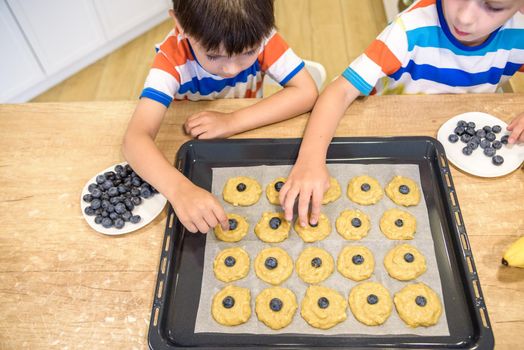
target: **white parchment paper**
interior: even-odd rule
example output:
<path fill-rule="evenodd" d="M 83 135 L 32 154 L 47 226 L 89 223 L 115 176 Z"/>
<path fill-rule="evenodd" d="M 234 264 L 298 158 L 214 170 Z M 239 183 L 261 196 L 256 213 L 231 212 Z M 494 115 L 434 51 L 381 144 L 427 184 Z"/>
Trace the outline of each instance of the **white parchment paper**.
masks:
<path fill-rule="evenodd" d="M 406 176 L 414 180 L 422 190 L 418 165 L 406 164 L 328 164 L 329 173 L 338 180 L 341 186 L 342 194 L 339 199 L 322 207 L 322 212 L 327 215 L 331 222 L 332 232 L 325 240 L 313 243 L 304 243 L 292 227 L 288 239 L 280 243 L 270 244 L 260 241 L 254 233 L 254 228 L 264 211 L 282 211 L 281 207 L 269 204 L 265 192 L 266 187 L 279 176 L 286 177 L 292 166 L 270 166 L 213 168 L 212 193 L 221 200 L 226 212 L 236 213 L 247 218 L 249 225 L 249 232 L 240 242 L 230 243 L 218 241 L 213 232 L 209 232 L 206 240 L 203 279 L 195 329 L 195 333 L 206 332 L 232 333 L 275 334 L 314 334 L 337 335 L 402 335 L 409 334 L 430 336 L 442 336 L 449 335 L 449 331 L 444 307 L 439 321 L 435 326 L 412 328 L 407 326 L 399 317 L 394 306 L 391 316 L 382 326 L 366 326 L 354 318 L 348 306 L 347 311 L 348 319 L 328 330 L 319 330 L 308 325 L 300 316 L 300 305 L 308 285 L 299 278 L 295 271 L 281 286 L 291 289 L 295 293 L 299 306 L 291 324 L 278 331 L 272 330 L 258 320 L 254 308 L 254 300 L 262 290 L 271 286 L 259 279 L 254 272 L 253 263 L 257 253 L 268 246 L 276 246 L 284 248 L 295 262 L 301 251 L 309 246 L 317 246 L 326 250 L 333 256 L 335 263 L 334 273 L 320 284 L 337 290 L 347 299 L 350 291 L 358 283 L 344 277 L 336 270 L 336 261 L 340 251 L 347 245 L 364 245 L 373 252 L 375 260 L 374 274 L 367 281 L 381 282 L 389 291 L 392 298 L 395 293 L 410 283 L 423 282 L 432 288 L 439 296 L 443 304 L 442 290 L 424 195 L 421 196 L 421 202 L 416 207 L 400 208 L 413 214 L 417 220 L 417 232 L 414 239 L 409 241 L 393 241 L 386 238 L 379 229 L 380 218 L 386 210 L 398 206 L 385 195 L 378 204 L 370 206 L 361 206 L 349 200 L 347 196 L 347 184 L 352 177 L 367 174 L 377 179 L 383 188 L 396 175 Z M 250 255 L 251 263 L 249 275 L 231 284 L 251 289 L 252 317 L 244 324 L 232 327 L 223 326 L 215 322 L 211 314 L 212 297 L 227 284 L 215 279 L 213 268 L 213 261 L 220 250 L 240 245 Z M 384 267 L 383 258 L 392 247 L 404 243 L 413 244 L 426 257 L 427 271 L 414 281 L 400 282 L 390 277 Z M 235 207 L 222 200 L 222 191 L 227 179 L 237 176 L 249 176 L 258 180 L 264 190 L 258 203 L 249 207 Z M 335 222 L 340 213 L 347 209 L 359 209 L 369 215 L 371 223 L 371 229 L 366 237 L 358 241 L 347 241 L 338 234 L 335 227 Z"/>

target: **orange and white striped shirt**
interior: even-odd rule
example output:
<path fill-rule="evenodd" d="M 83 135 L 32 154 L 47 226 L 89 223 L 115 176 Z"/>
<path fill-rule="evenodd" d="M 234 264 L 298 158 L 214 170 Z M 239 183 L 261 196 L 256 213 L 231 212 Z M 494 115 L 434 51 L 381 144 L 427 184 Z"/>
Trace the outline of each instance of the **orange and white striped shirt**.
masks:
<path fill-rule="evenodd" d="M 262 97 L 262 82 L 265 73 L 283 86 L 297 74 L 304 66 L 304 62 L 298 57 L 277 32 L 273 30 L 269 37 L 263 41 L 256 61 L 248 68 L 231 78 L 224 78 L 207 72 L 196 59 L 188 40 L 174 31 L 170 32 L 164 41 L 157 46 L 157 53 L 140 98 L 145 97 L 161 103 L 168 107 L 173 99 L 180 100 L 186 99 L 194 101 L 227 98 L 243 98 Z"/>

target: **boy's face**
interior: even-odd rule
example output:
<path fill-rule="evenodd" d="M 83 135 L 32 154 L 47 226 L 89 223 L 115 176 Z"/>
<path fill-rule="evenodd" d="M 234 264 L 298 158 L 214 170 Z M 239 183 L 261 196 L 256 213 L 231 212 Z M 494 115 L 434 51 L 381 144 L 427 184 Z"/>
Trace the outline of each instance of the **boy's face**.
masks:
<path fill-rule="evenodd" d="M 452 34 L 461 43 L 468 46 L 475 46 L 484 42 L 489 36 L 494 31 L 502 25 L 513 16 L 516 12 L 520 11 L 524 13 L 524 0 L 442 0 L 444 16 Z"/>

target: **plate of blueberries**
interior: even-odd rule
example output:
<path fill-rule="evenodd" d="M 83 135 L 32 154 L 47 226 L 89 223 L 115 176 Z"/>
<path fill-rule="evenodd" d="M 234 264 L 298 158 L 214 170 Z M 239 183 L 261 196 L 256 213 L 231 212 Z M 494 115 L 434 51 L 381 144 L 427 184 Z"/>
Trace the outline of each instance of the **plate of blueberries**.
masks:
<path fill-rule="evenodd" d="M 163 209 L 166 203 L 166 198 L 150 185 L 138 176 L 127 163 L 120 163 L 106 169 L 89 180 L 83 188 L 80 199 L 83 216 L 89 225 L 98 232 L 109 235 L 118 235 L 135 231 L 151 222 Z"/>
<path fill-rule="evenodd" d="M 482 177 L 496 177 L 506 175 L 519 168 L 524 160 L 524 145 L 508 144 L 509 132 L 506 128 L 507 124 L 503 121 L 489 114 L 481 112 L 468 112 L 453 117 L 443 124 L 438 131 L 437 138 L 444 146 L 448 160 L 458 168 L 470 174 Z"/>

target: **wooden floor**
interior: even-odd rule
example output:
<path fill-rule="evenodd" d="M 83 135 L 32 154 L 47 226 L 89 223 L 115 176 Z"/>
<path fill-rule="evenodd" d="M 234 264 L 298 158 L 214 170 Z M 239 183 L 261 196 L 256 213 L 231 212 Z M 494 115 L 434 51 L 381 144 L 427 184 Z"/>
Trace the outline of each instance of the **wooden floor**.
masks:
<path fill-rule="evenodd" d="M 322 63 L 326 69 L 328 82 L 340 74 L 351 61 L 358 56 L 387 24 L 386 18 L 381 0 L 275 0 L 277 29 L 301 58 Z M 154 56 L 154 44 L 160 42 L 172 28 L 172 21 L 166 21 L 39 96 L 32 100 L 38 102 L 53 102 L 107 100 L 133 100 L 138 98 Z M 515 91 L 524 92 L 524 73 L 512 79 L 512 86 Z"/>

